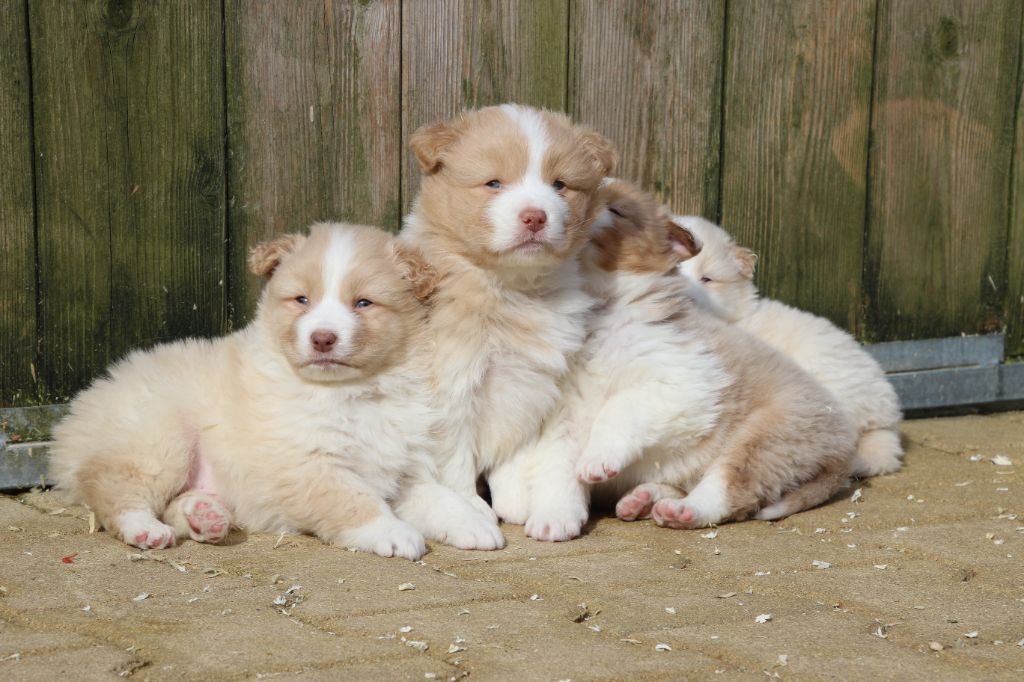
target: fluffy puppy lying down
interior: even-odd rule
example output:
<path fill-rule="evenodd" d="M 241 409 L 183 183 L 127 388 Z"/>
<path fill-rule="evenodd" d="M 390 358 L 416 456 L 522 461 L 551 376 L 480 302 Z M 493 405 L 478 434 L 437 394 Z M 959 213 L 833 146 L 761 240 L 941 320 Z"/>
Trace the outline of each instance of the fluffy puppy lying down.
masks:
<path fill-rule="evenodd" d="M 573 124 L 566 116 L 511 104 L 467 112 L 449 121 L 417 130 L 410 143 L 423 171 L 421 190 L 401 236 L 421 248 L 440 277 L 428 324 L 434 348 L 432 372 L 441 422 L 439 455 L 443 480 L 488 513 L 492 513 L 475 489 L 479 473 L 487 476 L 496 513 L 520 524 L 525 518 L 528 492 L 516 453 L 538 435 L 541 423 L 559 400 L 558 384 L 584 340 L 584 318 L 593 302 L 581 289 L 576 255 L 584 242 L 590 222 L 600 210 L 597 188 L 614 163 L 614 152 L 605 138 Z"/>
<path fill-rule="evenodd" d="M 698 298 L 712 311 L 787 355 L 816 379 L 835 396 L 838 407 L 850 417 L 860 435 L 852 473 L 860 477 L 894 472 L 899 469 L 903 452 L 899 432 L 901 413 L 897 395 L 878 364 L 852 336 L 825 319 L 770 299 L 759 298 L 753 279 L 756 256 L 751 250 L 737 245 L 723 229 L 699 217 L 685 216 L 674 219 L 691 231 L 704 244 L 701 253 L 683 263 L 680 268 L 703 293 Z"/>
<path fill-rule="evenodd" d="M 577 536 L 588 515 L 588 485 L 597 485 L 597 496 L 619 501 L 615 512 L 624 521 L 650 516 L 661 526 L 689 528 L 748 518 L 776 519 L 825 501 L 846 483 L 855 440 L 852 426 L 835 407 L 833 398 L 794 363 L 753 337 L 701 310 L 688 296 L 688 281 L 675 269 L 700 248 L 688 231 L 674 223 L 650 196 L 625 183 L 615 181 L 606 187 L 610 209 L 595 225 L 591 242 L 582 254 L 586 288 L 601 303 L 590 323 L 587 341 L 564 388 L 564 401 L 558 414 L 546 424 L 539 444 L 530 454 L 532 477 L 531 509 L 525 532 L 538 539 L 562 541 Z"/>
<path fill-rule="evenodd" d="M 184 537 L 218 543 L 233 524 L 259 532 L 309 532 L 328 542 L 385 555 L 418 559 L 425 551 L 424 536 L 465 548 L 493 549 L 504 545 L 498 527 L 457 494 L 436 483 L 432 462 L 431 413 L 420 332 L 435 277 L 416 252 L 379 230 L 364 226 L 315 224 L 308 237 L 293 233 L 255 247 L 248 261 L 253 272 L 269 278 L 254 322 L 237 333 L 215 340 L 185 340 L 130 354 L 72 402 L 70 415 L 57 427 L 51 469 L 59 484 L 94 511 L 99 521 L 126 542 L 143 548 L 165 548 Z"/>

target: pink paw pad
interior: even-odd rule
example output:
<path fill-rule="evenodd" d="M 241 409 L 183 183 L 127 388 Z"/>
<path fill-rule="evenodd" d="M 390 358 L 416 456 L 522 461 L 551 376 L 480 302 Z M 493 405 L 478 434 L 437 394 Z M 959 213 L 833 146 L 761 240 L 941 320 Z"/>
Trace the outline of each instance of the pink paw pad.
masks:
<path fill-rule="evenodd" d="M 695 512 L 692 508 L 684 504 L 682 500 L 674 499 L 660 501 L 653 506 L 652 516 L 658 526 L 680 529 L 688 529 L 694 527 L 695 519 Z"/>
<path fill-rule="evenodd" d="M 653 505 L 650 491 L 643 489 L 637 489 L 620 499 L 616 506 L 616 515 L 620 520 L 631 521 L 648 516 Z"/>
<path fill-rule="evenodd" d="M 230 523 L 226 511 L 217 500 L 210 498 L 203 500 L 197 500 L 193 499 L 185 499 L 182 503 L 182 510 L 191 530 L 190 536 L 196 541 L 210 543 L 217 543 L 224 539 L 230 528 Z"/>

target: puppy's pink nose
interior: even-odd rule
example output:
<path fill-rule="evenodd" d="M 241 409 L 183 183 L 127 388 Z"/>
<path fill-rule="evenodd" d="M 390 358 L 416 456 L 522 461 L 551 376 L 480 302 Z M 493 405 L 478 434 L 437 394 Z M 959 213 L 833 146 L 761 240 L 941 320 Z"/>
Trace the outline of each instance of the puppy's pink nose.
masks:
<path fill-rule="evenodd" d="M 532 233 L 537 233 L 543 230 L 546 225 L 547 215 L 545 211 L 534 208 L 529 208 L 520 212 L 519 219 L 523 226 Z"/>
<path fill-rule="evenodd" d="M 316 330 L 311 335 L 311 341 L 315 350 L 322 353 L 329 352 L 335 345 L 338 338 L 336 334 L 330 331 L 324 330 Z"/>

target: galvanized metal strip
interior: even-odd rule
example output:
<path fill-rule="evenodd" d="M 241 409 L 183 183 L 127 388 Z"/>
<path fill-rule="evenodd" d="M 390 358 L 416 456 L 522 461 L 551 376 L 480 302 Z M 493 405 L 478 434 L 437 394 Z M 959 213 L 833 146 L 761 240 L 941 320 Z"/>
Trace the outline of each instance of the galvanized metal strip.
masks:
<path fill-rule="evenodd" d="M 49 486 L 54 483 L 48 476 L 49 449 L 47 441 L 26 444 L 10 445 L 4 449 L 0 449 L 0 491 L 22 490 L 36 486 Z"/>
<path fill-rule="evenodd" d="M 888 342 L 865 346 L 866 351 L 875 358 L 886 372 L 902 372 L 961 367 L 978 367 L 998 365 L 1002 361 L 1004 352 L 1004 334 L 955 337 L 907 341 Z"/>
<path fill-rule="evenodd" d="M 1012 364 L 1005 364 L 1000 366 L 1000 376 L 999 399 L 1003 401 L 1016 400 L 1024 400 L 1024 363 L 1014 363 Z"/>
<path fill-rule="evenodd" d="M 891 374 L 887 378 L 895 388 L 904 410 L 988 403 L 999 400 L 1000 366 L 957 368 L 930 370 Z"/>

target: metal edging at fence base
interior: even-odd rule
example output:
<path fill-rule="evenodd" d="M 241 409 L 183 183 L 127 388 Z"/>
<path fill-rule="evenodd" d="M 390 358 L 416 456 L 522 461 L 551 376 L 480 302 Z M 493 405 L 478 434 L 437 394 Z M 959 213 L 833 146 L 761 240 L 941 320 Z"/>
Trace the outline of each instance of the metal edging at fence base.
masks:
<path fill-rule="evenodd" d="M 867 350 L 887 372 L 887 377 L 896 390 L 904 410 L 923 410 L 1024 400 L 1024 363 L 1003 364 L 1003 334 L 889 342 L 866 346 Z M 0 408 L 0 492 L 53 484 L 47 473 L 51 429 L 68 411 L 67 405 L 45 405 L 20 408 Z"/>

